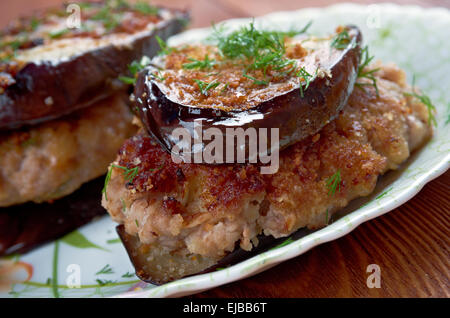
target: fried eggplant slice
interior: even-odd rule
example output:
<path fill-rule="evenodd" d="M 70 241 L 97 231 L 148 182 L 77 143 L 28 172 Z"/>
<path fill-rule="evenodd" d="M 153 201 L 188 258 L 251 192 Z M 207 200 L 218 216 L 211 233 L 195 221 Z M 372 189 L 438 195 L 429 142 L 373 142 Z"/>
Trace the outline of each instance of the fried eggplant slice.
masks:
<path fill-rule="evenodd" d="M 226 137 L 228 128 L 255 128 L 258 136 L 262 128 L 279 128 L 279 148 L 283 149 L 290 145 L 316 133 L 324 126 L 335 118 L 345 104 L 354 86 L 359 61 L 361 38 L 360 30 L 351 25 L 337 30 L 337 33 L 326 38 L 319 38 L 306 36 L 290 37 L 286 34 L 269 31 L 258 31 L 251 25 L 228 35 L 219 35 L 218 45 L 188 45 L 172 48 L 166 48 L 166 55 L 154 58 L 153 64 L 140 74 L 135 89 L 135 95 L 141 118 L 148 132 L 156 138 L 166 150 L 171 151 L 178 141 L 172 135 L 175 129 L 182 127 L 188 130 L 193 137 L 195 124 L 201 122 L 203 130 L 210 128 L 220 129 L 222 135 Z M 246 153 L 246 159 L 251 163 L 256 154 Z M 345 38 L 340 40 L 338 47 L 334 42 L 345 33 Z M 191 156 L 196 151 L 192 149 L 184 155 Z M 224 153 L 222 162 L 226 162 Z M 208 143 L 203 142 L 205 148 Z"/>
<path fill-rule="evenodd" d="M 51 9 L 40 13 L 32 17 L 20 19 L 11 23 L 9 27 L 2 31 L 0 43 L 0 130 L 15 129 L 25 125 L 31 125 L 54 119 L 90 105 L 112 94 L 126 85 L 117 79 L 119 75 L 128 73 L 128 66 L 133 60 L 140 59 L 143 55 L 152 57 L 159 48 L 156 37 L 165 39 L 183 29 L 188 18 L 188 13 L 149 6 L 147 11 L 141 6 L 130 5 L 125 2 L 106 1 L 104 2 L 88 2 L 81 6 L 81 25 L 70 30 L 66 24 L 69 14 L 64 9 L 58 10 Z"/>
<path fill-rule="evenodd" d="M 249 252 L 258 246 L 258 234 L 276 238 L 286 237 L 302 228 L 315 229 L 325 226 L 334 213 L 348 204 L 351 199 L 368 195 L 374 190 L 378 177 L 390 169 L 397 169 L 410 155 L 411 151 L 421 146 L 433 133 L 428 123 L 429 115 L 426 105 L 404 93 L 412 91 L 406 83 L 404 72 L 392 65 L 375 65 L 379 70 L 374 73 L 379 94 L 372 85 L 354 89 L 340 115 L 314 135 L 292 145 L 280 153 L 280 168 L 275 174 L 261 175 L 257 164 L 206 165 L 200 164 L 174 163 L 168 153 L 143 130 L 123 145 L 116 160 L 110 167 L 110 177 L 101 203 L 114 220 L 122 225 L 126 235 L 122 235 L 136 268 L 144 271 L 137 274 L 149 281 L 162 283 L 188 275 L 200 269 L 205 270 L 214 262 L 218 262 L 237 249 L 236 245 Z"/>

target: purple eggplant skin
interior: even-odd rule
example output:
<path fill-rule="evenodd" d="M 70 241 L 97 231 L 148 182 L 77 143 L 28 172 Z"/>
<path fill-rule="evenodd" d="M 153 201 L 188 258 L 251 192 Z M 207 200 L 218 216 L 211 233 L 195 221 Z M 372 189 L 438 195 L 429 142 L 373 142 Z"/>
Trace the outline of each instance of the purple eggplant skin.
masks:
<path fill-rule="evenodd" d="M 184 11 L 175 11 L 175 17 L 162 23 L 162 25 L 149 32 L 147 36 L 136 39 L 131 46 L 121 47 L 110 45 L 90 51 L 55 65 L 45 62 L 39 64 L 29 63 L 20 70 L 15 77 L 15 83 L 5 89 L 0 96 L 0 130 L 7 130 L 16 129 L 22 126 L 32 125 L 60 117 L 79 109 L 89 106 L 124 86 L 121 82 L 117 80 L 118 76 L 128 72 L 128 65 L 134 60 L 140 59 L 144 55 L 152 57 L 158 52 L 160 48 L 155 36 L 165 39 L 183 30 L 190 15 Z"/>
<path fill-rule="evenodd" d="M 180 127 L 191 129 L 195 120 L 202 120 L 202 130 L 212 127 L 219 128 L 225 136 L 225 128 L 240 128 L 246 129 L 252 127 L 257 129 L 262 128 L 279 128 L 279 146 L 281 150 L 318 132 L 328 123 L 337 117 L 340 111 L 346 103 L 349 96 L 353 90 L 359 64 L 362 36 L 358 28 L 354 26 L 346 26 L 352 41 L 342 51 L 342 57 L 330 66 L 331 77 L 315 77 L 304 92 L 304 98 L 300 94 L 299 87 L 261 103 L 252 109 L 241 111 L 225 111 L 215 108 L 202 108 L 179 104 L 169 99 L 162 91 L 157 80 L 151 78 L 150 74 L 155 73 L 155 68 L 151 66 L 140 72 L 135 89 L 136 104 L 139 110 L 141 119 L 148 132 L 169 152 L 175 145 L 174 139 L 170 137 L 173 130 Z"/>

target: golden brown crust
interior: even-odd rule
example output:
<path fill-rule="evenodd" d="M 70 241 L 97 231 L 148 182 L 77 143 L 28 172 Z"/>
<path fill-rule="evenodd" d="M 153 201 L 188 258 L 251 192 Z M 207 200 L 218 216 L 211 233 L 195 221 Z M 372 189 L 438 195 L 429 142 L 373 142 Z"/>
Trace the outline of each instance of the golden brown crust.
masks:
<path fill-rule="evenodd" d="M 112 177 L 107 190 L 108 200 L 103 199 L 103 205 L 117 222 L 124 224 L 127 233 L 138 236 L 144 244 L 164 246 L 173 251 L 187 250 L 191 253 L 212 257 L 220 257 L 234 248 L 234 243 L 238 241 L 244 249 L 252 249 L 252 240 L 260 233 L 277 237 L 288 235 L 301 227 L 317 228 L 326 225 L 330 216 L 354 198 L 367 195 L 373 191 L 378 177 L 389 169 L 394 169 L 410 156 L 410 152 L 430 137 L 431 129 L 427 124 L 426 106 L 403 95 L 407 89 L 403 72 L 394 66 L 384 66 L 377 74 L 379 98 L 373 88 L 355 89 L 341 115 L 322 129 L 319 134 L 308 138 L 281 152 L 279 171 L 272 175 L 261 175 L 256 165 L 232 165 L 212 166 L 193 164 L 175 164 L 164 151 L 142 132 L 125 143 L 116 162 L 129 168 L 138 167 L 139 173 L 132 183 L 125 184 L 121 169 L 113 169 Z M 341 180 L 334 194 L 327 185 L 327 181 L 339 171 Z"/>
<path fill-rule="evenodd" d="M 42 202 L 62 197 L 74 191 L 82 184 L 105 173 L 108 165 L 114 157 L 123 141 L 134 133 L 137 129 L 131 124 L 132 116 L 127 104 L 127 95 L 123 93 L 119 93 L 88 108 L 61 119 L 52 121 L 41 125 L 12 132 L 1 132 L 0 137 L 0 207 L 31 201 Z"/>

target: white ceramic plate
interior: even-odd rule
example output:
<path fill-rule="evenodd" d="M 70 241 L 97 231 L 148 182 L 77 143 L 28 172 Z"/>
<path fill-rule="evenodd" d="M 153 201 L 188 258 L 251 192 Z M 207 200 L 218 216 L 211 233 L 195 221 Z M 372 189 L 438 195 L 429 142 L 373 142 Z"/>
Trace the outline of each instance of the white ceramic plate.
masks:
<path fill-rule="evenodd" d="M 328 34 L 339 24 L 355 24 L 361 28 L 366 42 L 375 56 L 386 62 L 392 61 L 407 71 L 409 78 L 416 74 L 417 83 L 432 99 L 436 106 L 438 124 L 434 137 L 423 149 L 412 156 L 399 171 L 389 173 L 383 177 L 372 196 L 357 200 L 339 214 L 339 218 L 327 227 L 304 237 L 281 248 L 270 250 L 226 269 L 212 273 L 190 277 L 158 287 L 138 281 L 133 272 L 133 268 L 122 245 L 118 242 L 114 223 L 105 217 L 82 228 L 63 239 L 46 245 L 28 254 L 0 261 L 4 269 L 9 266 L 14 275 L 0 277 L 0 283 L 4 288 L 12 277 L 23 280 L 25 274 L 31 274 L 28 281 L 10 285 L 8 290 L 0 295 L 7 297 L 99 297 L 109 296 L 130 297 L 163 297 L 188 295 L 251 276 L 301 254 L 315 246 L 340 237 L 348 233 L 361 223 L 388 212 L 410 199 L 428 182 L 446 171 L 450 165 L 450 70 L 450 45 L 448 41 L 448 31 L 450 27 L 450 12 L 445 9 L 426 9 L 410 6 L 404 7 L 388 4 L 365 6 L 342 4 L 322 9 L 314 8 L 291 12 L 278 12 L 256 19 L 256 24 L 262 27 L 287 29 L 303 27 L 309 20 L 314 21 L 310 31 L 314 34 Z M 204 39 L 209 33 L 209 29 L 189 30 L 171 39 L 171 44 Z M 228 20 L 225 25 L 233 27 L 249 23 L 251 19 Z M 81 287 L 69 289 L 67 282 L 77 284 L 76 274 L 79 274 Z"/>

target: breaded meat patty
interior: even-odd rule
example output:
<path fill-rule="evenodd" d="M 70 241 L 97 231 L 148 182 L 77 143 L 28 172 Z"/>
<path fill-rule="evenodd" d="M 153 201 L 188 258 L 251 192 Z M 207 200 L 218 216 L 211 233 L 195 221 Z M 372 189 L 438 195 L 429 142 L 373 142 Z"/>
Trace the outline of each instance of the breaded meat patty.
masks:
<path fill-rule="evenodd" d="M 57 120 L 51 121 L 40 125 L 11 132 L 0 132 L 0 208 L 29 201 L 42 202 L 59 198 L 71 193 L 77 189 L 84 183 L 93 179 L 105 173 L 109 164 L 117 154 L 118 150 L 125 140 L 136 132 L 136 128 L 132 123 L 132 115 L 127 104 L 128 96 L 124 93 L 118 93 L 92 106 Z"/>
<path fill-rule="evenodd" d="M 175 164 L 169 155 L 145 133 L 141 132 L 124 143 L 112 167 L 112 171 L 102 203 L 116 222 L 123 224 L 127 233 L 140 239 L 142 253 L 146 253 L 149 266 L 166 267 L 175 259 L 177 267 L 170 270 L 182 271 L 182 276 L 212 264 L 234 249 L 237 242 L 243 250 L 251 250 L 257 243 L 257 234 L 271 235 L 277 238 L 287 236 L 302 227 L 315 228 L 325 226 L 330 216 L 354 198 L 370 194 L 374 189 L 378 177 L 390 169 L 395 169 L 410 156 L 411 151 L 417 148 L 431 135 L 427 106 L 403 93 L 412 91 L 405 81 L 405 74 L 394 65 L 380 66 L 376 75 L 379 97 L 372 86 L 356 87 L 338 118 L 324 127 L 319 133 L 295 144 L 280 153 L 280 165 L 277 173 L 262 175 L 258 166 L 250 164 L 223 165 Z M 123 168 L 134 169 L 136 176 L 131 180 L 124 172 Z M 195 262 L 204 262 L 196 267 Z"/>

